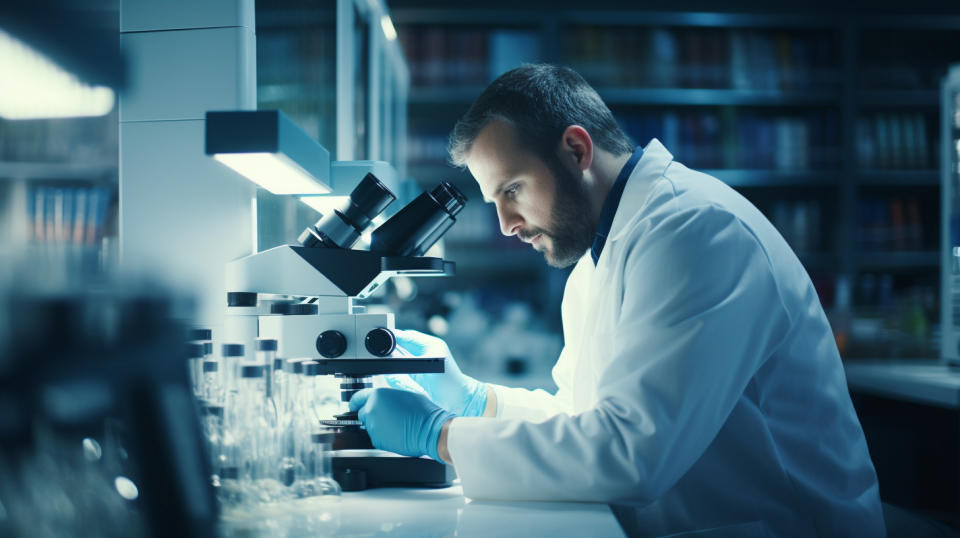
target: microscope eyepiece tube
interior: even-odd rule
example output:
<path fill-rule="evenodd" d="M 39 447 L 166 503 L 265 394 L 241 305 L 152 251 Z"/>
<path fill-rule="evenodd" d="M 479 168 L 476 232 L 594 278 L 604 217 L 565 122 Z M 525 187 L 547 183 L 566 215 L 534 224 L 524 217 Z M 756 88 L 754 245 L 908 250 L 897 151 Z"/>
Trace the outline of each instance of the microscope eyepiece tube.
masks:
<path fill-rule="evenodd" d="M 349 202 L 342 211 L 344 217 L 361 231 L 369 226 L 372 220 L 396 200 L 396 196 L 373 175 L 368 173 L 351 193 Z"/>
<path fill-rule="evenodd" d="M 350 249 L 374 218 L 396 199 L 395 195 L 372 174 L 368 173 L 352 192 L 346 201 L 339 207 L 325 214 L 312 226 L 305 229 L 298 239 L 303 247 L 321 247 Z"/>
<path fill-rule="evenodd" d="M 457 189 L 453 185 L 445 181 L 439 184 L 431 193 L 432 197 L 436 200 L 451 217 L 455 217 L 463 208 L 467 202 L 467 198 Z"/>
<path fill-rule="evenodd" d="M 455 216 L 461 211 L 467 200 L 458 189 L 448 182 L 442 182 L 429 193 L 424 192 L 372 233 L 370 251 L 392 256 L 406 256 L 419 255 L 427 251 L 455 222 Z"/>

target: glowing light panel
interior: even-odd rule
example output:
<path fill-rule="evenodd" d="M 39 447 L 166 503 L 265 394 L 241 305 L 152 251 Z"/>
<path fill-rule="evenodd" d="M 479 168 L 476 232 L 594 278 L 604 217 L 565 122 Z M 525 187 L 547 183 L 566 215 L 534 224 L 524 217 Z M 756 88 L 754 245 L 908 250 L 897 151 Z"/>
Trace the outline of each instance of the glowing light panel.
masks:
<path fill-rule="evenodd" d="M 282 153 L 261 153 L 215 153 L 214 158 L 274 194 L 314 195 L 330 193 L 331 189 L 325 184 L 316 179 L 295 162 Z"/>
<path fill-rule="evenodd" d="M 388 15 L 383 15 L 380 20 L 382 29 L 385 36 L 388 40 L 395 40 L 397 37 L 397 33 L 391 19 Z"/>
<path fill-rule="evenodd" d="M 114 106 L 115 94 L 110 88 L 85 84 L 45 56 L 9 34 L 0 29 L 0 57 L 3 65 L 0 69 L 0 117 L 13 120 L 24 119 L 101 116 L 110 112 Z"/>

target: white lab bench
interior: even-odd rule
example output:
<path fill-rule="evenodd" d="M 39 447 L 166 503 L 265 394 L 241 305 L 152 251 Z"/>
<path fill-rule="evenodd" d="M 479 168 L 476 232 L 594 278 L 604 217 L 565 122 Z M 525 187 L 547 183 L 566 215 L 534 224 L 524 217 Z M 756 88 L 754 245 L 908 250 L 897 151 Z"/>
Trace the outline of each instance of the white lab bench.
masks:
<path fill-rule="evenodd" d="M 859 360 L 845 362 L 845 369 L 850 390 L 889 398 L 953 409 L 960 409 L 960 369 L 953 368 L 934 360 Z"/>
<path fill-rule="evenodd" d="M 619 537 L 625 536 L 609 506 L 604 504 L 544 502 L 500 502 L 478 501 L 465 498 L 459 485 L 447 488 L 431 489 L 388 488 L 344 493 L 337 502 L 319 502 L 307 499 L 275 504 L 254 513 L 224 515 L 224 526 L 227 536 L 296 538 L 332 536 L 342 537 L 387 535 L 427 537 L 566 536 Z"/>

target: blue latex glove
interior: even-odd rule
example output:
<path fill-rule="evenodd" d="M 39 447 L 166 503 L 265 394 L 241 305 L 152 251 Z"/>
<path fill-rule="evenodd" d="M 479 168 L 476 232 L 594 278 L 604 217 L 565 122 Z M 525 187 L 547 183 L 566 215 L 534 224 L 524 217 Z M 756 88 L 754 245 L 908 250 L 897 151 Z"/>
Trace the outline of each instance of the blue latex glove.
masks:
<path fill-rule="evenodd" d="M 369 434 L 374 447 L 403 455 L 415 457 L 427 455 L 436 460 L 441 461 L 436 448 L 443 425 L 455 415 L 439 407 L 424 395 L 413 392 L 388 388 L 362 389 L 354 394 L 349 403 L 350 411 L 358 411 L 358 416 Z"/>
<path fill-rule="evenodd" d="M 410 378 L 423 389 L 433 402 L 460 416 L 474 417 L 483 416 L 487 402 L 487 385 L 463 374 L 456 363 L 447 345 L 442 339 L 413 330 L 395 330 L 398 348 L 412 356 L 443 357 L 445 364 L 445 373 L 438 374 L 385 375 L 387 383 L 394 388 L 409 390 Z"/>

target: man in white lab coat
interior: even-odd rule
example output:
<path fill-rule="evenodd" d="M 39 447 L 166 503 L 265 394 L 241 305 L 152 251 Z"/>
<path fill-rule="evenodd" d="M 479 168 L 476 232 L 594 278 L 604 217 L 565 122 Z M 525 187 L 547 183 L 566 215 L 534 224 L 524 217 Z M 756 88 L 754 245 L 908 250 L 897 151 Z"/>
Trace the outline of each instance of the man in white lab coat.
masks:
<path fill-rule="evenodd" d="M 807 273 L 782 237 L 754 206 L 716 178 L 685 168 L 657 139 L 635 149 L 595 91 L 571 69 L 531 64 L 506 73 L 491 84 L 458 123 L 450 139 L 453 162 L 468 166 L 487 200 L 496 206 L 502 232 L 530 243 L 554 266 L 576 265 L 566 285 L 562 308 L 565 346 L 553 371 L 556 394 L 481 383 L 462 374 L 442 341 L 415 332 L 400 332 L 400 345 L 415 354 L 447 355 L 447 374 L 415 377 L 427 394 L 386 388 L 362 391 L 351 401 L 378 447 L 409 455 L 428 455 L 454 464 L 467 497 L 488 499 L 597 501 L 613 504 L 624 529 L 631 534 L 655 536 L 702 532 L 696 536 L 884 536 L 876 475 L 847 390 L 842 364 L 827 320 Z"/>

